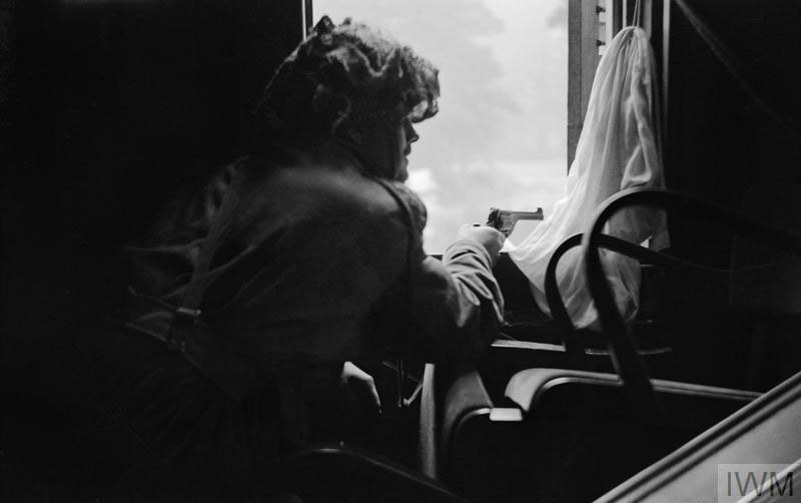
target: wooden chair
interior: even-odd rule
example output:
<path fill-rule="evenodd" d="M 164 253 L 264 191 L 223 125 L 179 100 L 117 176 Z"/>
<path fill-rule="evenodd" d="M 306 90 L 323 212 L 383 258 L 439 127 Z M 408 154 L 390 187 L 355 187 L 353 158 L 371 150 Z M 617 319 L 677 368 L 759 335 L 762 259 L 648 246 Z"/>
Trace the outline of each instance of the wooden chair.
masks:
<path fill-rule="evenodd" d="M 587 264 L 591 290 L 600 311 L 600 320 L 617 373 L 590 372 L 573 368 L 533 368 L 517 374 L 507 384 L 505 402 L 491 399 L 475 370 L 447 371 L 427 368 L 426 400 L 443 401 L 440 407 L 426 405 L 428 433 L 423 442 L 435 440 L 424 468 L 470 498 L 486 502 L 500 499 L 586 501 L 677 447 L 757 397 L 759 393 L 679 382 L 650 379 L 640 356 L 629 336 L 629 329 L 617 312 L 600 265 L 598 250 L 602 246 L 624 251 L 625 246 L 599 234 L 606 220 L 615 210 L 632 203 L 661 207 L 669 203 L 697 212 L 708 203 L 670 193 L 633 190 L 609 199 L 584 239 L 584 256 Z M 734 229 L 784 246 L 796 252 L 801 251 L 799 238 L 780 231 L 765 230 L 765 226 L 714 205 L 710 211 L 722 216 Z M 696 265 L 652 255 L 652 262 L 665 262 L 672 267 L 697 269 Z M 726 271 L 708 270 L 712 276 L 727 275 Z"/>
<path fill-rule="evenodd" d="M 507 298 L 512 305 L 512 319 L 501 328 L 499 337 L 478 363 L 484 384 L 493 398 L 501 396 L 508 380 L 518 371 L 533 367 L 566 368 L 604 372 L 614 372 L 610 354 L 601 335 L 589 329 L 577 330 L 570 319 L 558 289 L 556 270 L 565 253 L 581 245 L 581 234 L 575 234 L 562 242 L 552 253 L 546 270 L 544 286 L 550 317 L 540 312 L 529 290 L 528 281 L 504 255 L 496 267 L 496 274 Z M 669 270 L 687 268 L 688 263 L 658 254 L 620 239 L 604 236 L 604 247 L 624 253 L 639 259 L 644 282 L 645 297 L 652 303 L 661 284 L 661 271 L 653 264 Z M 636 342 L 638 353 L 647 360 L 651 369 L 671 368 L 673 353 L 672 349 L 665 341 L 652 309 L 641 309 L 634 322 L 637 335 Z M 718 270 L 710 268 L 698 268 L 706 276 L 718 276 Z"/>

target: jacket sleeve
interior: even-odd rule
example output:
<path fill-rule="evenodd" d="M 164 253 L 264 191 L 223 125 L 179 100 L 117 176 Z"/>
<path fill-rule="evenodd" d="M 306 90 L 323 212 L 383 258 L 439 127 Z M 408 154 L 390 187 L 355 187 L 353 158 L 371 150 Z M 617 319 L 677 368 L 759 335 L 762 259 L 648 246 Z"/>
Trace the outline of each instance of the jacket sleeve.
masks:
<path fill-rule="evenodd" d="M 460 240 L 448 247 L 441 261 L 424 255 L 420 249 L 419 259 L 412 264 L 411 278 L 412 336 L 414 343 L 424 345 L 435 361 L 468 358 L 476 355 L 496 337 L 498 328 L 503 319 L 503 300 L 500 289 L 492 273 L 492 266 L 489 254 L 481 244 L 472 240 Z"/>

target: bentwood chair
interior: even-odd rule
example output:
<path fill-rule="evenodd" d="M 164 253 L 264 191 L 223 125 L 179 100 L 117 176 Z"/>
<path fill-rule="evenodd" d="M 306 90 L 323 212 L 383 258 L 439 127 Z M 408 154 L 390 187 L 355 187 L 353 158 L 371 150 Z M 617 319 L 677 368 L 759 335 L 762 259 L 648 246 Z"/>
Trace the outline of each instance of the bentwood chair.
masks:
<path fill-rule="evenodd" d="M 600 264 L 599 249 L 607 246 L 621 252 L 641 253 L 600 234 L 606 220 L 625 204 L 645 204 L 662 208 L 670 204 L 686 211 L 707 211 L 722 217 L 734 230 L 782 246 L 795 253 L 801 252 L 799 238 L 693 198 L 662 192 L 636 190 L 623 193 L 607 201 L 584 239 L 583 249 L 591 291 L 599 309 L 600 322 L 617 373 L 592 372 L 573 368 L 533 368 L 517 373 L 508 383 L 504 400 L 490 398 L 476 370 L 453 371 L 440 380 L 441 369 L 427 368 L 428 381 L 444 380 L 448 385 L 427 385 L 423 400 L 441 404 L 423 422 L 423 446 L 434 444 L 425 460 L 424 469 L 472 499 L 487 501 L 500 499 L 582 501 L 596 497 L 648 464 L 676 448 L 757 397 L 758 393 L 682 382 L 651 379 L 630 337 L 630 327 L 625 324 L 616 309 Z M 697 266 L 646 252 L 651 262 L 677 269 L 704 270 Z M 708 269 L 709 276 L 727 275 L 725 271 Z"/>

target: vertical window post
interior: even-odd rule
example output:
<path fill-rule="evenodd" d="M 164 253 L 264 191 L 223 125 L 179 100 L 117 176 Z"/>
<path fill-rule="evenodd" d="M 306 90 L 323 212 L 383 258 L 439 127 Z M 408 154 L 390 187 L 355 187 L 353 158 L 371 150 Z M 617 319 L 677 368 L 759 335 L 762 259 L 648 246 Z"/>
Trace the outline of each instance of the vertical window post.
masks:
<path fill-rule="evenodd" d="M 598 51 L 598 35 L 599 31 L 598 12 L 598 5 L 596 1 L 576 0 L 569 0 L 568 9 L 568 122 L 567 127 L 568 147 L 568 169 L 574 158 L 577 144 L 583 125 L 584 116 L 587 109 L 594 75 L 599 60 Z"/>
<path fill-rule="evenodd" d="M 313 10 L 313 0 L 299 0 L 301 3 L 302 12 L 303 32 L 302 38 L 305 39 L 310 32 L 313 26 L 314 21 Z"/>

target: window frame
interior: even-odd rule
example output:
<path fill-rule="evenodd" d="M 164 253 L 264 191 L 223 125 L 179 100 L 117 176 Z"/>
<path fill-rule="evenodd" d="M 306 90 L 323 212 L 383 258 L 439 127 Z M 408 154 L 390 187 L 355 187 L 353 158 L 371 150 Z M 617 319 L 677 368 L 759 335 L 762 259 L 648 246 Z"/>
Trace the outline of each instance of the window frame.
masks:
<path fill-rule="evenodd" d="M 565 173 L 568 173 L 573 161 L 587 110 L 595 73 L 600 59 L 599 48 L 607 44 L 619 30 L 628 24 L 635 11 L 637 0 L 568 0 L 568 67 L 567 114 L 567 162 Z M 657 61 L 660 77 L 662 116 L 662 132 L 666 131 L 667 91 L 666 81 L 667 75 L 663 62 L 667 61 L 668 45 L 663 39 L 663 34 L 668 33 L 670 0 L 641 0 L 642 26 L 650 36 Z M 304 40 L 312 28 L 314 20 L 313 7 L 313 0 L 299 0 L 304 21 L 303 32 Z M 600 24 L 604 25 L 603 40 L 599 40 Z M 605 21 L 601 24 L 599 17 L 600 12 L 605 12 Z"/>
<path fill-rule="evenodd" d="M 568 78 L 567 131 L 567 172 L 573 162 L 577 145 L 583 126 L 596 69 L 600 60 L 599 48 L 607 44 L 621 28 L 630 24 L 635 11 L 637 0 L 569 0 L 568 7 Z M 662 77 L 660 82 L 662 89 L 662 110 L 666 111 L 665 73 L 662 62 L 667 60 L 667 45 L 660 34 L 668 32 L 670 0 L 641 0 L 642 27 L 650 35 L 657 62 L 657 68 Z M 599 39 L 601 23 L 599 17 L 600 12 L 605 12 L 603 40 Z M 666 119 L 663 114 L 663 126 Z"/>
<path fill-rule="evenodd" d="M 302 39 L 306 40 L 305 39 L 308 35 L 313 27 L 314 20 L 313 9 L 313 0 L 300 0 L 301 4 L 302 12 L 302 18 L 304 23 L 303 30 Z"/>

